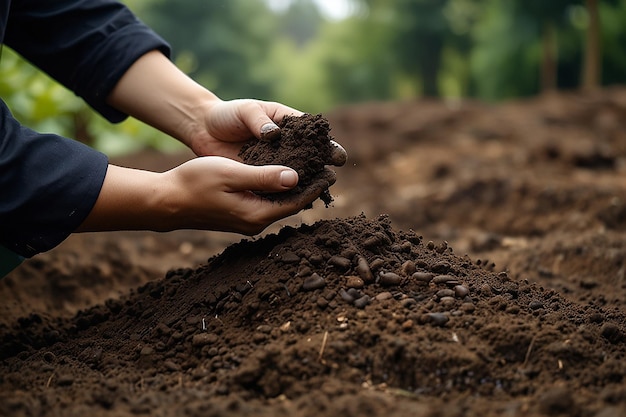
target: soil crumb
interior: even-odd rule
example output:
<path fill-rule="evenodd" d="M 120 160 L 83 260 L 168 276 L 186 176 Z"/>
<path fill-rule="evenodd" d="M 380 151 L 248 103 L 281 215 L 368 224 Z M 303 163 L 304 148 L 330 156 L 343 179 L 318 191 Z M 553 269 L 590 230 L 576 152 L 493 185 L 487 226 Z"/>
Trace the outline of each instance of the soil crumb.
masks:
<path fill-rule="evenodd" d="M 298 173 L 299 179 L 298 185 L 293 189 L 282 193 L 262 194 L 267 198 L 274 201 L 280 201 L 300 194 L 317 180 L 322 179 L 326 166 L 331 164 L 333 146 L 331 142 L 332 138 L 329 134 L 331 129 L 328 120 L 321 115 L 304 114 L 303 116 L 286 116 L 278 125 L 280 129 L 280 135 L 259 140 L 254 139 L 244 145 L 241 150 L 239 155 L 246 164 L 255 165 L 281 165 L 291 167 Z M 334 200 L 326 188 L 319 197 L 327 206 Z"/>

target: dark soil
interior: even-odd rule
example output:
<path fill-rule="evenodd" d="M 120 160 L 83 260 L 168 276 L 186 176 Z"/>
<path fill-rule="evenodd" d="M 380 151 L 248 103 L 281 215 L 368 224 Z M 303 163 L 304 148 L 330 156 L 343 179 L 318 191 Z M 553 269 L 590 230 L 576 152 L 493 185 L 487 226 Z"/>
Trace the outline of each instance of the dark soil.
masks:
<path fill-rule="evenodd" d="M 0 283 L 0 293 L 5 301 L 0 319 L 0 416 L 102 416 L 508 416 L 545 416 L 614 417 L 626 415 L 626 181 L 626 90 L 618 88 L 591 93 L 553 95 L 493 106 L 473 102 L 453 103 L 433 102 L 375 103 L 338 109 L 327 116 L 338 139 L 348 150 L 351 163 L 339 169 L 333 205 L 315 207 L 273 227 L 262 238 L 242 240 L 232 235 L 197 232 L 84 234 L 71 237 L 58 248 L 27 262 Z M 120 164 L 166 169 L 190 155 L 163 157 L 144 153 Z"/>
<path fill-rule="evenodd" d="M 314 115 L 306 114 L 299 117 L 287 116 L 278 124 L 280 131 L 279 135 L 269 136 L 260 140 L 254 139 L 243 146 L 239 154 L 244 163 L 252 165 L 279 165 L 288 166 L 296 171 L 299 177 L 298 185 L 287 192 L 268 194 L 263 194 L 267 198 L 274 201 L 280 201 L 300 194 L 307 188 L 323 177 L 325 167 L 331 164 L 332 150 L 329 121 L 320 114 Z M 319 197 L 327 206 L 333 201 L 327 187 Z"/>

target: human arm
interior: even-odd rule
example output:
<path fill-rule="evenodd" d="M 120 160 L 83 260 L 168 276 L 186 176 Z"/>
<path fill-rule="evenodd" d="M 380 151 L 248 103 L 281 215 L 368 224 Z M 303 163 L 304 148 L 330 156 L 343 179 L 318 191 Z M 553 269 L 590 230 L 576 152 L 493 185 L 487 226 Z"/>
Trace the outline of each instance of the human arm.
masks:
<path fill-rule="evenodd" d="M 278 121 L 288 114 L 302 114 L 296 110 L 280 104 L 247 99 L 223 101 L 188 77 L 168 59 L 170 49 L 168 44 L 139 20 L 123 5 L 113 0 L 23 0 L 12 4 L 10 20 L 5 36 L 5 42 L 20 54 L 81 97 L 111 122 L 118 122 L 131 115 L 169 134 L 186 144 L 198 155 L 219 155 L 235 158 L 241 142 L 260 135 L 262 125 Z"/>
<path fill-rule="evenodd" d="M 247 108 L 260 106 L 266 117 L 280 118 L 280 112 L 294 114 L 287 106 L 248 100 L 220 101 L 176 70 L 166 58 L 169 46 L 135 18 L 124 6 L 109 0 L 27 0 L 13 4 L 5 39 L 11 47 L 82 97 L 111 122 L 122 120 L 129 111 L 182 139 L 208 143 L 210 150 L 196 149 L 198 154 L 212 153 L 233 157 L 239 145 L 230 146 L 225 139 L 238 141 L 251 137 L 250 128 L 241 118 L 255 113 Z M 176 200 L 187 205 L 188 212 L 203 211 L 205 216 L 193 223 L 185 223 L 186 210 L 178 210 L 179 217 L 141 216 L 159 207 L 154 205 L 137 205 L 144 210 L 134 211 L 133 198 L 146 196 L 142 193 L 135 195 L 124 185 L 124 180 L 135 183 L 118 175 L 118 167 L 108 169 L 105 156 L 83 145 L 55 135 L 40 135 L 30 131 L 31 140 L 26 148 L 19 137 L 0 137 L 0 166 L 2 173 L 0 212 L 0 244 L 26 257 L 51 249 L 73 231 L 136 229 L 165 230 L 188 227 L 246 232 L 261 230 L 270 222 L 296 212 L 306 206 L 335 180 L 330 177 L 307 190 L 301 198 L 279 204 L 264 201 L 249 191 L 250 182 L 231 182 L 246 176 L 242 163 L 229 170 L 217 161 L 215 167 L 205 166 L 201 169 L 190 169 L 188 163 L 174 171 L 182 173 L 193 171 L 196 175 L 158 175 L 159 178 L 186 178 L 190 183 L 178 181 L 181 192 L 192 189 L 206 198 Z M 144 62 L 142 57 L 158 57 L 160 63 L 157 77 L 174 73 L 176 82 L 168 84 L 178 103 L 202 96 L 210 103 L 211 112 L 194 112 L 195 126 L 205 125 L 203 129 L 179 129 L 190 126 L 179 114 L 159 122 L 161 107 L 136 107 L 132 101 L 112 99 L 115 107 L 106 100 L 124 75 L 137 73 L 128 69 Z M 274 191 L 286 189 L 270 174 L 257 191 Z M 16 195 L 15 179 L 28 186 L 29 193 Z M 158 180 L 160 191 L 168 190 L 170 198 L 177 192 Z M 133 171 L 138 180 L 145 180 L 153 174 Z M 137 90 L 122 88 L 122 97 L 132 97 Z M 4 146 L 22 148 L 20 152 L 5 153 Z M 34 163 L 42 172 L 38 176 L 28 169 Z M 205 177 L 208 173 L 218 175 L 212 184 Z M 150 82 L 139 87 L 159 91 Z M 4 175 L 4 167 L 11 171 L 11 175 Z M 204 123 L 198 123 L 198 117 L 204 117 Z M 149 95 L 138 101 L 145 103 Z M 181 80 L 185 85 L 178 92 Z"/>
<path fill-rule="evenodd" d="M 304 194 L 290 200 L 279 203 L 269 201 L 250 191 L 279 192 L 289 190 L 297 184 L 297 173 L 289 168 L 278 166 L 250 166 L 222 157 L 200 157 L 191 160 L 166 172 L 158 173 L 109 165 L 105 179 L 96 204 L 77 231 L 141 230 L 168 231 L 178 229 L 198 229 L 234 232 L 250 235 L 259 233 L 274 221 L 298 212 L 315 200 L 321 192 L 334 183 L 334 176 L 328 175 L 307 189 Z"/>
<path fill-rule="evenodd" d="M 242 143 L 254 137 L 258 138 L 264 133 L 275 131 L 279 128 L 275 124 L 287 115 L 302 115 L 302 112 L 279 103 L 248 99 L 224 101 L 208 90 L 194 81 L 181 71 L 159 51 L 151 51 L 140 58 L 125 72 L 109 96 L 107 102 L 113 106 L 176 138 L 184 143 L 198 155 L 218 155 L 236 159 Z"/>
<path fill-rule="evenodd" d="M 0 244 L 9 250 L 24 257 L 30 257 L 40 252 L 46 251 L 57 245 L 82 223 L 97 199 L 107 168 L 108 161 L 106 156 L 81 143 L 53 134 L 41 134 L 21 125 L 11 114 L 5 103 L 0 100 Z"/>

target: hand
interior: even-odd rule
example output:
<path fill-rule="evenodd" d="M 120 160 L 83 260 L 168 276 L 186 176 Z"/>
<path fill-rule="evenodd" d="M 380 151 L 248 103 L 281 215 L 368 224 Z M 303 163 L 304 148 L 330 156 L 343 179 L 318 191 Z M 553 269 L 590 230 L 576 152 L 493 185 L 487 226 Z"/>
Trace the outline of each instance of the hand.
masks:
<path fill-rule="evenodd" d="M 308 206 L 335 181 L 334 174 L 330 171 L 322 178 L 310 186 L 301 194 L 280 202 L 272 202 L 252 192 L 279 192 L 289 190 L 298 183 L 297 173 L 289 168 L 278 166 L 250 166 L 223 157 L 200 157 L 189 161 L 167 172 L 157 173 L 110 165 L 101 192 L 93 209 L 78 231 L 141 230 L 168 231 L 178 229 L 197 229 L 236 232 L 248 235 L 258 234 L 274 221 L 296 213 Z"/>
<path fill-rule="evenodd" d="M 259 139 L 279 134 L 279 128 L 276 123 L 280 122 L 287 115 L 300 116 L 304 113 L 279 103 L 248 99 L 240 99 L 228 101 L 216 100 L 207 100 L 204 105 L 197 109 L 202 114 L 197 117 L 203 123 L 197 123 L 198 129 L 190 134 L 190 139 L 186 141 L 192 150 L 199 156 L 213 155 L 224 156 L 232 159 L 239 160 L 237 155 L 243 143 L 255 137 Z"/>
<path fill-rule="evenodd" d="M 212 102 L 206 104 L 206 117 L 204 125 L 205 129 L 196 134 L 190 142 L 190 146 L 197 155 L 218 155 L 228 157 L 235 160 L 240 160 L 238 154 L 243 143 L 254 137 L 270 141 L 281 134 L 278 124 L 287 115 L 301 116 L 303 113 L 279 103 L 247 99 Z M 328 165 L 343 166 L 347 160 L 347 153 L 341 145 L 333 140 L 330 141 L 333 149 Z"/>
<path fill-rule="evenodd" d="M 296 186 L 299 177 L 295 171 L 285 167 L 272 165 L 260 166 L 250 166 L 226 158 L 214 157 L 201 157 L 190 161 L 166 173 L 169 177 L 173 187 L 171 195 L 174 199 L 170 202 L 179 212 L 177 216 L 182 223 L 176 223 L 173 228 L 184 228 L 205 229 L 236 232 L 250 235 L 257 234 L 275 221 L 296 213 L 308 206 L 326 189 L 335 182 L 334 173 L 327 175 L 307 188 L 303 193 L 278 203 L 269 201 L 253 192 L 284 192 Z"/>
<path fill-rule="evenodd" d="M 197 156 L 222 156 L 239 161 L 237 155 L 242 143 L 254 137 L 270 137 L 278 132 L 277 124 L 287 115 L 301 116 L 302 112 L 278 103 L 247 99 L 224 101 L 179 70 L 174 64 L 158 51 L 151 51 L 139 58 L 125 73 L 107 98 L 107 102 L 114 107 L 176 138 L 187 145 Z M 342 165 L 345 161 L 345 150 L 342 157 L 339 151 L 336 165 Z"/>

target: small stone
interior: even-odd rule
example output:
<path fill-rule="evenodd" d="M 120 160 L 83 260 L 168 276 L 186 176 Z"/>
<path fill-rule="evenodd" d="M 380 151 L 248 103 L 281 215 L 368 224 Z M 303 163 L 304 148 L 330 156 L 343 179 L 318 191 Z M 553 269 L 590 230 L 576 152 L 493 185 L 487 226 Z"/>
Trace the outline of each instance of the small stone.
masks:
<path fill-rule="evenodd" d="M 427 283 L 431 281 L 433 279 L 434 275 L 433 273 L 427 272 L 418 271 L 414 273 L 413 273 L 411 277 L 414 280 Z"/>
<path fill-rule="evenodd" d="M 449 318 L 446 314 L 442 313 L 428 313 L 428 317 L 430 322 L 433 326 L 437 326 L 441 327 L 445 325 L 449 320 Z"/>
<path fill-rule="evenodd" d="M 402 277 L 392 272 L 382 272 L 379 274 L 380 280 L 379 278 L 379 283 L 384 286 L 391 286 L 398 285 L 402 282 Z"/>
<path fill-rule="evenodd" d="M 306 265 L 300 265 L 296 274 L 298 276 L 303 277 L 310 276 L 313 272 L 310 266 Z"/>
<path fill-rule="evenodd" d="M 359 308 L 363 308 L 368 305 L 370 301 L 370 297 L 367 295 L 363 295 L 363 296 L 355 300 L 354 303 L 355 307 Z"/>
<path fill-rule="evenodd" d="M 374 277 L 371 271 L 370 266 L 365 258 L 359 255 L 357 262 L 356 271 L 359 276 L 363 281 L 368 283 L 374 281 Z"/>
<path fill-rule="evenodd" d="M 454 297 L 448 296 L 446 296 L 439 299 L 440 303 L 444 308 L 448 309 L 454 306 L 456 301 Z"/>
<path fill-rule="evenodd" d="M 415 299 L 411 298 L 406 298 L 402 300 L 401 299 L 400 304 L 405 308 L 410 309 L 417 304 L 417 301 Z"/>
<path fill-rule="evenodd" d="M 306 291 L 314 290 L 323 288 L 325 285 L 325 280 L 320 276 L 316 273 L 313 273 L 313 274 L 305 279 L 302 288 Z"/>
<path fill-rule="evenodd" d="M 300 257 L 296 254 L 295 253 L 290 251 L 286 251 L 280 255 L 280 260 L 285 263 L 290 264 L 300 263 Z"/>
<path fill-rule="evenodd" d="M 432 280 L 433 283 L 438 284 L 458 284 L 458 279 L 450 275 L 444 274 L 443 275 L 439 275 L 435 276 Z"/>
<path fill-rule="evenodd" d="M 415 264 L 412 260 L 408 260 L 403 263 L 401 268 L 402 272 L 405 276 L 412 276 L 412 274 L 416 272 L 416 268 Z"/>
<path fill-rule="evenodd" d="M 337 268 L 342 271 L 347 271 L 351 266 L 351 260 L 341 256 L 333 256 L 328 260 L 328 264 L 333 266 Z"/>
<path fill-rule="evenodd" d="M 269 325 L 261 325 L 257 326 L 256 330 L 261 333 L 268 334 L 272 332 L 273 327 Z"/>
<path fill-rule="evenodd" d="M 177 364 L 170 360 L 167 360 L 163 362 L 163 367 L 164 365 L 165 369 L 171 372 L 181 371 L 181 366 Z"/>
<path fill-rule="evenodd" d="M 364 281 L 361 277 L 355 276 L 348 276 L 347 279 L 346 286 L 349 288 L 355 288 L 359 289 L 364 287 Z"/>
<path fill-rule="evenodd" d="M 216 343 L 218 341 L 218 337 L 214 334 L 210 333 L 198 333 L 200 334 L 195 334 L 192 338 L 192 346 L 196 347 L 200 347 Z"/>
<path fill-rule="evenodd" d="M 387 300 L 393 298 L 393 296 L 391 292 L 382 292 L 378 294 L 373 298 L 376 299 L 378 301 L 382 301 Z"/>
<path fill-rule="evenodd" d="M 440 261 L 435 264 L 430 268 L 432 272 L 440 274 L 446 274 L 450 271 L 451 267 L 449 263 L 445 261 Z"/>
<path fill-rule="evenodd" d="M 404 321 L 401 326 L 401 329 L 404 331 L 408 331 L 412 329 L 414 324 L 413 322 L 414 321 L 409 319 L 409 320 Z"/>
<path fill-rule="evenodd" d="M 345 289 L 341 288 L 339 291 L 339 294 L 341 298 L 345 301 L 349 303 L 352 303 L 355 299 L 355 297 L 348 293 Z"/>
<path fill-rule="evenodd" d="M 325 298 L 321 297 L 319 297 L 316 303 L 319 308 L 324 309 L 328 306 L 329 302 Z"/>
<path fill-rule="evenodd" d="M 437 297 L 441 299 L 441 298 L 446 297 L 452 297 L 456 294 L 455 293 L 453 290 L 447 289 L 442 289 L 444 290 L 439 290 L 436 294 Z"/>
<path fill-rule="evenodd" d="M 530 309 L 534 310 L 538 310 L 539 309 L 544 308 L 544 306 L 542 302 L 535 300 L 536 301 L 531 301 L 529 304 Z"/>
<path fill-rule="evenodd" d="M 465 298 L 469 293 L 469 288 L 463 285 L 456 285 L 453 290 L 454 290 L 455 296 L 458 298 Z"/>
<path fill-rule="evenodd" d="M 381 268 L 384 264 L 384 261 L 382 260 L 383 259 L 377 258 L 370 263 L 370 269 L 373 270 L 377 270 Z"/>
<path fill-rule="evenodd" d="M 361 297 L 363 295 L 362 292 L 357 289 L 353 288 L 349 288 L 346 292 L 352 297 L 355 299 L 357 299 Z"/>
<path fill-rule="evenodd" d="M 363 246 L 367 248 L 374 248 L 382 244 L 383 243 L 382 239 L 378 236 L 376 235 L 372 235 L 374 236 L 370 236 L 363 241 Z"/>

